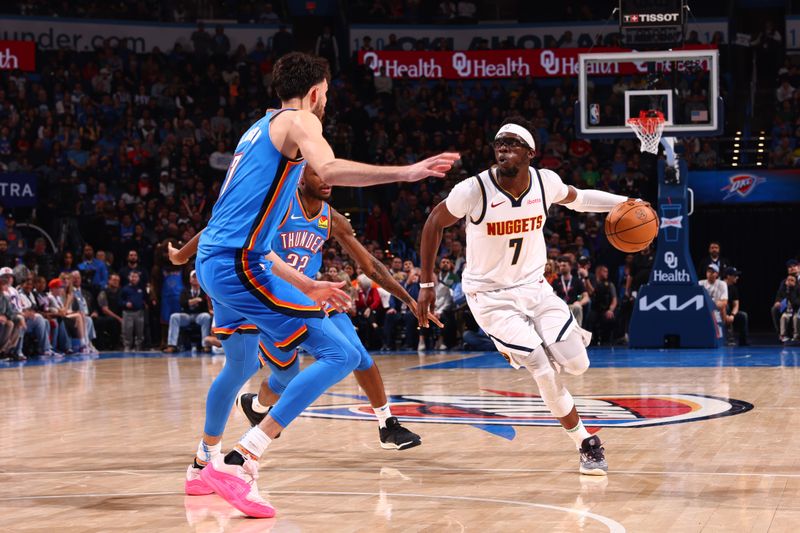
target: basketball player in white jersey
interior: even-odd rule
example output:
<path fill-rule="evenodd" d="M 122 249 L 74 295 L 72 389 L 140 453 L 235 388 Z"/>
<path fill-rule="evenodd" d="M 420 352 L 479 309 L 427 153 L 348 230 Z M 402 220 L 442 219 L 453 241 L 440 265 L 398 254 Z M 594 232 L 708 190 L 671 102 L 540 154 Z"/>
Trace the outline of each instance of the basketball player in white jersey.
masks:
<path fill-rule="evenodd" d="M 607 465 L 599 437 L 588 434 L 576 410 L 573 398 L 561 383 L 560 374 L 582 375 L 590 366 L 586 349 L 592 335 L 576 323 L 565 302 L 555 295 L 551 287 L 542 277 L 547 257 L 543 231 L 549 206 L 556 202 L 578 212 L 607 212 L 628 198 L 601 191 L 577 189 L 564 184 L 556 172 L 530 167 L 536 148 L 529 124 L 520 116 L 506 120 L 495 136 L 494 149 L 497 165 L 457 184 L 446 199 L 434 208 L 424 226 L 421 243 L 421 288 L 418 299 L 422 327 L 427 327 L 424 311 L 432 308 L 435 298 L 434 288 L 436 281 L 433 268 L 443 229 L 466 217 L 467 258 L 462 283 L 469 307 L 479 325 L 492 339 L 499 352 L 516 368 L 524 366 L 533 376 L 543 401 L 574 441 L 580 453 L 580 472 L 589 475 L 607 475 Z"/>

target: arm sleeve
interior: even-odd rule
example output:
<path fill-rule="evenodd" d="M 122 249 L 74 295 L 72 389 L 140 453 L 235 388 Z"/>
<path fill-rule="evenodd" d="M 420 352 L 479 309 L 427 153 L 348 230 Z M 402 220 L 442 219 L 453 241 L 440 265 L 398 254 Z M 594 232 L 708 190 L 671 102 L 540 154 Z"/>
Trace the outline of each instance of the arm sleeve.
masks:
<path fill-rule="evenodd" d="M 619 204 L 628 200 L 627 197 L 598 190 L 587 190 L 575 189 L 577 193 L 576 199 L 569 203 L 562 205 L 578 212 L 598 212 L 602 213 L 610 211 Z"/>
<path fill-rule="evenodd" d="M 480 186 L 477 181 L 479 178 L 473 177 L 464 180 L 455 185 L 449 194 L 445 201 L 446 206 L 448 211 L 455 217 L 462 218 L 473 213 L 477 208 L 480 209 L 482 202 L 482 194 L 480 190 Z"/>

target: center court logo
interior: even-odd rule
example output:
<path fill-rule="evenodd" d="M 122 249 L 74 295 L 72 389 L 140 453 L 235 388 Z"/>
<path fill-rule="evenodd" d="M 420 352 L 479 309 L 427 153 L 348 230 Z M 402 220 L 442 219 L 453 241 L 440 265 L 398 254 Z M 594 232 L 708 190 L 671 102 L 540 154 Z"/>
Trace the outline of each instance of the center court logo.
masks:
<path fill-rule="evenodd" d="M 551 414 L 539 396 L 524 393 L 496 390 L 485 390 L 483 395 L 414 395 L 392 396 L 391 401 L 392 414 L 405 423 L 469 424 L 482 427 L 491 426 L 559 426 L 559 422 Z M 621 428 L 648 427 L 689 422 L 736 415 L 752 410 L 753 405 L 745 401 L 695 394 L 667 394 L 663 395 L 612 395 L 575 397 L 575 403 L 586 427 L 608 427 Z M 309 407 L 302 416 L 319 418 L 374 421 L 374 412 L 368 403 L 360 402 L 340 405 Z"/>

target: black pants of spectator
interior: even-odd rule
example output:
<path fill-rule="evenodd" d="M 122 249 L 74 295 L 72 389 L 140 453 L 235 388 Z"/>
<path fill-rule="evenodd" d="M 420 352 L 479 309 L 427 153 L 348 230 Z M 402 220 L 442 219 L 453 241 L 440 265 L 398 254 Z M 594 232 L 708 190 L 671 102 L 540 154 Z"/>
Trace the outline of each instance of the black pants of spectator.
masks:
<path fill-rule="evenodd" d="M 748 337 L 749 339 L 749 318 L 747 312 L 739 311 L 734 317 L 732 328 L 735 338 L 738 342 L 739 345 L 745 345 L 749 344 Z"/>
<path fill-rule="evenodd" d="M 770 310 L 773 324 L 776 333 L 780 333 L 780 318 L 783 312 L 777 307 L 772 306 Z"/>
<path fill-rule="evenodd" d="M 362 343 L 369 351 L 379 347 L 380 340 L 380 329 L 376 313 L 372 313 L 367 317 L 363 316 L 363 311 L 353 318 L 353 322 Z"/>
<path fill-rule="evenodd" d="M 633 310 L 635 300 L 631 298 L 623 298 L 619 307 L 618 315 L 619 327 L 618 335 L 622 336 L 628 333 L 629 325 Z"/>
<path fill-rule="evenodd" d="M 393 313 L 386 313 L 384 318 L 383 329 L 382 348 L 393 350 L 397 348 L 399 325 L 401 325 L 403 316 L 401 313 L 395 312 Z"/>
<path fill-rule="evenodd" d="M 97 337 L 95 341 L 95 345 L 98 350 L 115 350 L 121 348 L 121 340 L 122 324 L 116 319 L 109 316 L 98 316 L 94 321 Z"/>
<path fill-rule="evenodd" d="M 593 335 L 592 340 L 592 344 L 611 344 L 615 339 L 617 328 L 617 322 L 616 317 L 608 318 L 605 316 L 605 312 L 592 311 L 588 317 L 588 326 Z"/>
<path fill-rule="evenodd" d="M 444 326 L 444 327 L 439 333 L 442 335 L 444 344 L 449 348 L 450 348 L 456 345 L 458 341 L 457 334 L 458 334 L 455 310 L 449 309 L 441 313 L 440 319 Z"/>

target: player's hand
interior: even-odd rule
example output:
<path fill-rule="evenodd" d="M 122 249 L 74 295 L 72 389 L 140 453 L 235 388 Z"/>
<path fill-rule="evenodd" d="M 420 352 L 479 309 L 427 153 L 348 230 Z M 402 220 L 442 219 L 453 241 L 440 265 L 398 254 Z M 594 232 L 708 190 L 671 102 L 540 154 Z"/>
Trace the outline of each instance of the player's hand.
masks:
<path fill-rule="evenodd" d="M 168 257 L 170 261 L 175 265 L 181 265 L 187 263 L 188 259 L 184 259 L 180 258 L 179 254 L 179 250 L 174 247 L 171 242 L 168 242 Z"/>
<path fill-rule="evenodd" d="M 415 313 L 418 319 L 420 326 L 424 328 L 429 328 L 429 316 L 433 314 L 433 310 L 435 301 L 435 292 L 434 288 L 420 288 L 417 304 L 417 312 Z"/>
<path fill-rule="evenodd" d="M 444 177 L 456 161 L 460 159 L 460 154 L 455 152 L 447 152 L 436 155 L 414 164 L 409 167 L 408 180 L 412 182 L 424 179 L 430 176 L 435 177 Z"/>
<path fill-rule="evenodd" d="M 435 324 L 440 328 L 444 328 L 443 324 L 435 314 L 431 312 L 427 312 L 427 319 Z M 417 318 L 421 326 L 422 322 L 420 319 L 420 316 L 418 312 L 418 308 L 417 303 L 412 300 L 408 305 L 409 309 Z"/>
<path fill-rule="evenodd" d="M 343 312 L 349 308 L 351 301 L 347 293 L 340 289 L 345 285 L 344 281 L 338 282 L 312 281 L 309 289 L 305 291 L 305 294 L 319 305 L 324 307 L 326 303 L 338 311 Z"/>

